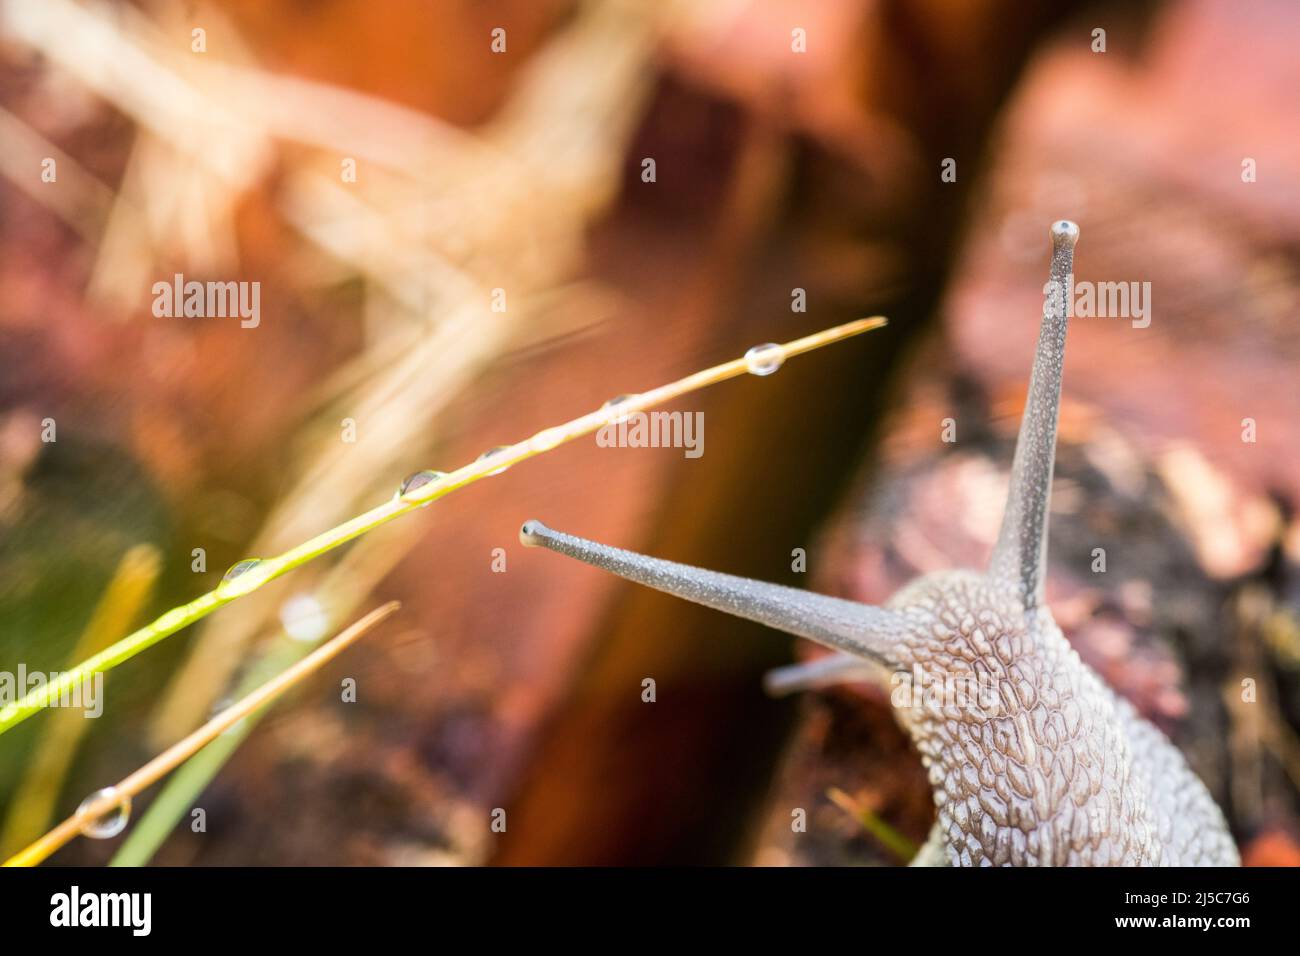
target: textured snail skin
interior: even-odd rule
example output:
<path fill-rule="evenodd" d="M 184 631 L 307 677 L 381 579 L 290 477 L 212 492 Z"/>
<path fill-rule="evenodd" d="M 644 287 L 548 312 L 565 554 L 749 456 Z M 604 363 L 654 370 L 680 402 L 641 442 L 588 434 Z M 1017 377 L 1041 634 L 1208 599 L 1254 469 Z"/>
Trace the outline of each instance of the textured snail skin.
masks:
<path fill-rule="evenodd" d="M 1066 295 L 1078 227 L 1066 220 L 1051 226 L 1053 253 L 1049 287 L 1003 523 L 987 573 L 952 570 L 913 580 L 881 608 L 651 558 L 551 530 L 533 519 L 522 525 L 521 542 L 563 553 L 641 584 L 821 643 L 841 653 L 769 674 L 768 689 L 779 692 L 899 671 L 957 681 L 972 692 L 923 700 L 920 693 L 895 711 L 926 765 L 937 809 L 937 820 L 914 865 L 1063 865 L 1076 866 L 1239 865 L 1238 853 L 1217 804 L 1168 739 L 1111 690 L 1069 645 L 1043 601 L 1048 512 L 1067 321 Z"/>

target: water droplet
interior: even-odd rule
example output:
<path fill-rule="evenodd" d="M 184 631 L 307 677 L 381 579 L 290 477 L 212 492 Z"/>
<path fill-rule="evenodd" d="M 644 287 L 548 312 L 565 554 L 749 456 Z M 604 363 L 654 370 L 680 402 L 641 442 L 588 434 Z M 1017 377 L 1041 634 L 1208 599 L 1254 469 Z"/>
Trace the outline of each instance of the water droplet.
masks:
<path fill-rule="evenodd" d="M 486 451 L 479 456 L 477 460 L 481 461 L 498 455 L 505 451 L 510 446 L 497 446 Z M 511 466 L 507 465 L 498 469 L 490 471 L 486 474 L 490 476 L 498 475 L 506 471 Z"/>
<path fill-rule="evenodd" d="M 229 708 L 238 702 L 239 698 L 231 693 L 219 698 L 210 708 L 207 719 L 209 721 L 216 718 Z M 245 726 L 248 718 L 244 717 L 222 731 L 220 736 L 228 736 L 237 733 L 241 727 Z"/>
<path fill-rule="evenodd" d="M 329 628 L 328 614 L 323 606 L 315 596 L 308 594 L 300 594 L 290 598 L 280 609 L 280 620 L 287 634 L 294 640 L 310 643 L 315 643 L 325 636 Z"/>
<path fill-rule="evenodd" d="M 263 575 L 253 572 L 263 564 L 262 559 L 251 558 L 237 562 L 226 572 L 217 588 L 217 595 L 223 598 L 233 598 L 249 593 L 266 581 Z"/>
<path fill-rule="evenodd" d="M 565 437 L 565 429 L 558 427 L 553 427 L 538 433 L 532 438 L 530 444 L 533 450 L 541 452 L 549 451 L 562 443 Z"/>
<path fill-rule="evenodd" d="M 172 609 L 159 618 L 155 625 L 160 631 L 171 632 L 180 627 L 184 624 L 187 618 L 187 613 L 184 607 Z"/>
<path fill-rule="evenodd" d="M 131 807 L 131 799 L 129 795 L 119 793 L 116 787 L 109 786 L 96 791 L 83 800 L 75 812 L 75 816 L 80 822 L 80 830 L 85 836 L 97 839 L 107 839 L 118 835 L 124 830 L 130 817 Z M 90 816 L 92 806 L 101 800 L 111 798 L 117 802 L 97 817 Z"/>
<path fill-rule="evenodd" d="M 767 376 L 778 370 L 784 362 L 785 355 L 781 346 L 774 343 L 766 343 L 749 348 L 744 357 L 749 372 L 758 376 Z"/>
<path fill-rule="evenodd" d="M 395 497 L 400 498 L 440 479 L 445 476 L 445 472 L 430 470 L 422 470 L 407 476 L 400 484 Z"/>
<path fill-rule="evenodd" d="M 261 559 L 254 558 L 242 560 L 231 566 L 222 578 L 223 583 L 232 582 L 246 573 L 261 563 Z"/>
<path fill-rule="evenodd" d="M 601 406 L 602 410 L 612 410 L 639 397 L 637 394 L 621 394 L 607 401 Z M 611 423 L 618 424 L 627 421 L 631 414 L 630 412 L 611 419 Z"/>

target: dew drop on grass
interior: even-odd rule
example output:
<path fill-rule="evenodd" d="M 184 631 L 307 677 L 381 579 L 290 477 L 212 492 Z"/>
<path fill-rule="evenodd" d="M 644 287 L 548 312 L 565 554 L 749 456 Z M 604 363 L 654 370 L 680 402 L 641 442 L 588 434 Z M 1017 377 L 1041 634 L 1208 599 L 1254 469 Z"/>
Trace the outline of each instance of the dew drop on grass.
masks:
<path fill-rule="evenodd" d="M 530 445 L 533 450 L 540 452 L 548 451 L 563 443 L 565 436 L 565 430 L 560 427 L 553 427 L 538 433 L 531 439 Z"/>
<path fill-rule="evenodd" d="M 96 839 L 107 839 L 118 835 L 124 830 L 130 817 L 131 807 L 131 799 L 129 795 L 119 793 L 116 787 L 109 786 L 96 791 L 83 800 L 75 812 L 81 831 L 85 836 Z M 97 817 L 91 817 L 90 812 L 92 805 L 104 798 L 113 798 L 117 803 Z"/>
<path fill-rule="evenodd" d="M 210 708 L 207 719 L 209 721 L 215 719 L 237 702 L 238 698 L 233 695 L 226 695 L 219 698 Z M 248 717 L 243 717 L 222 731 L 221 736 L 231 736 L 237 734 L 240 729 L 247 724 Z"/>
<path fill-rule="evenodd" d="M 252 571 L 263 563 L 262 559 L 256 558 L 242 560 L 231 566 L 222 579 L 217 588 L 218 595 L 222 597 L 236 597 L 254 590 L 261 582 L 257 580 L 257 575 L 249 575 Z"/>
<path fill-rule="evenodd" d="M 746 352 L 744 357 L 748 371 L 756 376 L 767 376 L 778 370 L 784 362 L 785 355 L 781 346 L 773 342 L 752 347 Z"/>
<path fill-rule="evenodd" d="M 229 583 L 234 581 L 261 563 L 261 559 L 255 558 L 242 560 L 231 566 L 222 578 L 222 583 Z"/>
<path fill-rule="evenodd" d="M 237 703 L 239 698 L 235 695 L 225 695 L 218 699 L 209 712 L 207 720 L 212 720 Z M 246 715 L 220 732 L 223 737 L 236 735 L 247 723 L 248 719 Z"/>
<path fill-rule="evenodd" d="M 497 446 L 486 451 L 479 456 L 477 460 L 481 461 L 498 455 L 505 451 L 509 446 Z M 498 469 L 490 471 L 486 473 L 490 476 L 498 475 L 506 471 L 510 466 L 506 465 Z"/>
<path fill-rule="evenodd" d="M 619 406 L 627 403 L 638 397 L 636 394 L 621 394 L 604 402 L 600 409 L 608 411 L 615 409 Z M 629 416 L 626 414 L 612 419 L 612 424 L 618 424 L 627 420 Z"/>
<path fill-rule="evenodd" d="M 155 626 L 159 631 L 170 633 L 183 626 L 187 619 L 187 612 L 185 607 L 178 607 L 167 612 L 156 621 Z"/>
<path fill-rule="evenodd" d="M 400 498 L 444 477 L 446 473 L 433 470 L 423 470 L 411 474 L 402 481 L 398 489 L 395 497 Z"/>

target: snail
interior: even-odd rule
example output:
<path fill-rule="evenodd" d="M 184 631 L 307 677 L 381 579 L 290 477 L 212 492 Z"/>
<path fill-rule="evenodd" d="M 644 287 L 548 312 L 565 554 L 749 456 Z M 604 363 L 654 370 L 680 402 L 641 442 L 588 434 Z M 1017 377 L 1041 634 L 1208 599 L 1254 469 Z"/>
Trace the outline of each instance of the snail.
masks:
<path fill-rule="evenodd" d="M 1054 621 L 1044 595 L 1047 525 L 1068 314 L 1066 296 L 1079 229 L 1064 219 L 1051 225 L 1051 274 L 1001 529 L 987 571 L 944 571 L 916 578 L 879 607 L 664 561 L 555 531 L 532 519 L 523 524 L 519 538 L 526 547 L 545 547 L 652 588 L 817 642 L 838 653 L 769 674 L 768 689 L 781 692 L 923 668 L 933 673 L 971 679 L 996 690 L 992 699 L 963 705 L 950 701 L 896 711 L 928 770 L 937 818 L 913 865 L 1066 865 L 1073 866 L 1238 865 L 1238 853 L 1221 810 L 1173 744 L 1081 660 Z"/>

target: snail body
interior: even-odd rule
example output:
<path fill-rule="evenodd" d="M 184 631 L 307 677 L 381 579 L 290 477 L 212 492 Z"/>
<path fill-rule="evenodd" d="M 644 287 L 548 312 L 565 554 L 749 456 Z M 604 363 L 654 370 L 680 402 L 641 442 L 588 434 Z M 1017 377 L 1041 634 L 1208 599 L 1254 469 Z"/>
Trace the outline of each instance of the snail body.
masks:
<path fill-rule="evenodd" d="M 1240 860 L 1222 813 L 1174 745 L 1082 661 L 1061 632 L 1044 601 L 1047 523 L 1068 312 L 1066 298 L 1078 228 L 1067 220 L 1053 223 L 1051 276 L 1001 531 L 986 572 L 946 571 L 919 578 L 877 607 L 656 559 L 551 530 L 537 521 L 526 521 L 519 534 L 524 545 L 546 547 L 656 589 L 818 642 L 839 653 L 772 673 L 767 684 L 775 693 L 912 670 L 968 680 L 992 693 L 975 701 L 943 700 L 932 706 L 898 708 L 896 712 L 927 768 L 936 807 L 936 822 L 915 863 L 942 865 L 1065 865 L 1076 866 L 1237 865 Z"/>

